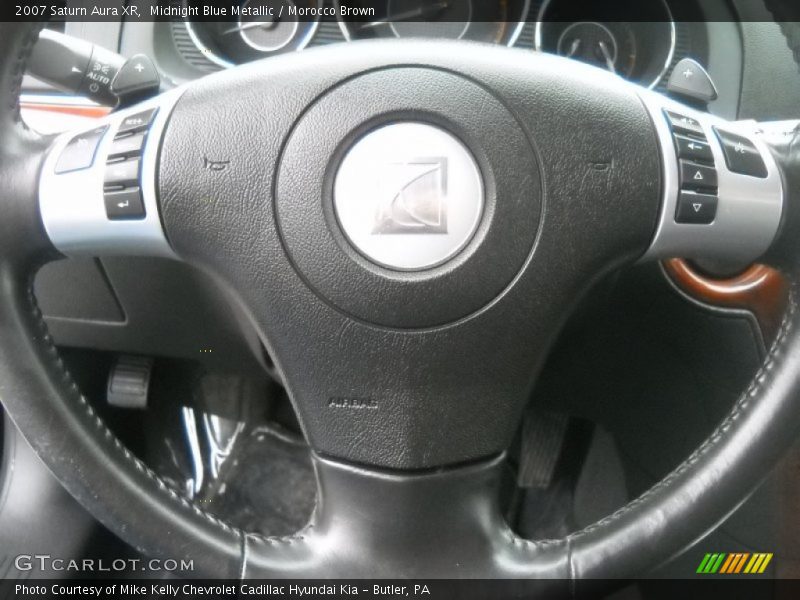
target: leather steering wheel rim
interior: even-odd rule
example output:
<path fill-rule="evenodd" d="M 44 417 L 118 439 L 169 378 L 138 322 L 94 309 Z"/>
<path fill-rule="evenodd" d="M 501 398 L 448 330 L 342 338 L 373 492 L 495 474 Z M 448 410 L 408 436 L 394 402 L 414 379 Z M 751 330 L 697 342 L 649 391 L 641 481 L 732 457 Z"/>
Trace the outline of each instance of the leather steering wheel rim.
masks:
<path fill-rule="evenodd" d="M 28 130 L 20 119 L 18 98 L 26 60 L 41 28 L 35 24 L 0 24 L 0 55 L 7 57 L 0 66 L 0 177 L 4 182 L 2 211 L 15 217 L 0 219 L 0 330 L 0 398 L 10 418 L 68 491 L 101 522 L 145 555 L 156 557 L 192 557 L 196 571 L 187 575 L 230 578 L 259 577 L 371 575 L 369 557 L 359 556 L 358 537 L 345 538 L 346 556 L 321 547 L 333 524 L 325 512 L 338 503 L 330 497 L 367 479 L 382 489 L 391 490 L 413 475 L 376 471 L 315 457 L 320 494 L 315 518 L 306 529 L 289 537 L 266 537 L 236 529 L 179 494 L 123 446 L 81 394 L 60 359 L 36 305 L 32 289 L 33 275 L 42 264 L 60 257 L 47 240 L 37 206 L 34 182 L 49 141 Z M 771 256 L 790 281 L 788 309 L 776 339 L 757 374 L 722 423 L 696 451 L 657 485 L 612 515 L 561 540 L 521 541 L 502 522 L 491 498 L 501 458 L 493 458 L 468 467 L 470 479 L 452 496 L 441 486 L 438 472 L 415 477 L 428 494 L 471 498 L 462 523 L 481 524 L 475 556 L 489 559 L 484 568 L 463 573 L 451 567 L 448 576 L 514 577 L 549 580 L 564 593 L 580 592 L 579 580 L 628 578 L 670 559 L 724 520 L 748 495 L 793 442 L 800 425 L 800 335 L 797 306 L 800 259 L 793 243 L 799 217 L 790 200 L 800 184 L 787 165 L 797 162 L 793 139 L 773 150 L 782 165 L 789 195 L 781 235 Z M 410 567 L 408 576 L 427 573 Z"/>

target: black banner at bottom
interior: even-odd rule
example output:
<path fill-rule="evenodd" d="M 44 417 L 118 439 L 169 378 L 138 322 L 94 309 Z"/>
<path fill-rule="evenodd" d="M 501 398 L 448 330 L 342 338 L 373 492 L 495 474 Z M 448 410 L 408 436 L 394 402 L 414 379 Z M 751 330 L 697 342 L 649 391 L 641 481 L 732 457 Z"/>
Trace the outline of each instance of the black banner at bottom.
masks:
<path fill-rule="evenodd" d="M 616 590 L 623 590 L 612 598 L 632 598 L 644 600 L 679 599 L 771 600 L 794 599 L 800 597 L 800 580 L 782 580 L 708 577 L 682 580 L 661 580 L 647 579 L 635 582 L 605 581 L 598 580 L 571 582 L 566 581 L 496 580 L 266 580 L 206 580 L 56 579 L 0 580 L 0 600 L 79 599 L 93 598 L 202 600 L 213 599 L 301 599 L 305 600 L 352 599 L 371 600 L 392 598 L 490 600 L 534 598 L 602 598 Z"/>

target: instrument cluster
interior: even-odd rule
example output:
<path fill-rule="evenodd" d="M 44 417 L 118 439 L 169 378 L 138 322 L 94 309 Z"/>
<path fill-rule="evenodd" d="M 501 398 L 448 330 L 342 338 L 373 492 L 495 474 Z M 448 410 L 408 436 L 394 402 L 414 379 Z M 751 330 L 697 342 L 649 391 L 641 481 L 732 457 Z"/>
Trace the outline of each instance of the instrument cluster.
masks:
<path fill-rule="evenodd" d="M 676 27 L 669 7 L 664 0 L 618 0 L 614 2 L 597 2 L 593 0 L 547 0 L 540 6 L 536 20 L 535 48 L 540 51 L 553 53 L 587 63 L 605 69 L 648 87 L 654 87 L 665 74 L 671 63 L 675 50 Z"/>
<path fill-rule="evenodd" d="M 666 0 L 621 0 L 610 3 L 591 0 L 379 0 L 240 0 L 221 21 L 185 21 L 185 28 L 196 50 L 213 68 L 224 68 L 281 53 L 301 50 L 310 44 L 332 42 L 331 28 L 334 24 L 340 41 L 387 38 L 431 38 L 465 40 L 519 47 L 561 55 L 605 69 L 649 87 L 654 87 L 669 69 L 675 50 L 675 23 Z M 322 22 L 328 26 L 324 34 L 318 31 Z"/>

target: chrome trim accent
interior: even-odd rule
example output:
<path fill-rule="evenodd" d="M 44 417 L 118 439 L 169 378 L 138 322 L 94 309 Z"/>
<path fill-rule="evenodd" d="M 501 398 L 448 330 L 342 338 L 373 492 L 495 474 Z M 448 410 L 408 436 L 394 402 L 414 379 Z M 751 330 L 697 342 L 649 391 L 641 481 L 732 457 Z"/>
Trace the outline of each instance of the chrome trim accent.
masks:
<path fill-rule="evenodd" d="M 661 0 L 664 9 L 665 9 L 670 20 L 670 47 L 663 67 L 655 79 L 647 85 L 647 89 L 653 89 L 659 84 L 666 74 L 673 59 L 675 54 L 677 39 L 676 25 L 672 13 L 666 0 Z M 537 14 L 534 35 L 534 49 L 541 52 L 542 34 L 541 30 L 545 11 L 553 0 L 545 0 L 542 4 Z M 640 85 L 644 85 L 644 82 L 634 82 Z"/>
<path fill-rule="evenodd" d="M 768 148 L 747 123 L 730 122 L 706 113 L 700 112 L 653 92 L 641 90 L 639 94 L 650 114 L 661 151 L 662 173 L 662 204 L 655 236 L 643 259 L 682 257 L 695 258 L 715 258 L 746 262 L 755 260 L 767 250 L 777 234 L 783 209 L 784 193 L 782 180 L 778 166 Z M 679 165 L 671 131 L 664 113 L 664 108 L 695 119 L 701 123 L 713 154 L 718 178 L 718 205 L 716 218 L 711 224 L 705 225 L 675 223 L 675 215 L 679 191 Z M 751 140 L 759 151 L 767 169 L 767 177 L 762 179 L 728 171 L 721 144 L 713 130 L 713 126 L 744 136 Z"/>
<path fill-rule="evenodd" d="M 43 166 L 39 182 L 39 207 L 44 227 L 52 243 L 59 251 L 68 256 L 136 255 L 176 257 L 167 240 L 160 220 L 156 186 L 161 140 L 172 109 L 183 93 L 184 88 L 178 88 L 130 108 L 93 121 L 92 125 L 60 135 L 53 144 Z M 125 117 L 153 107 L 158 110 L 148 131 L 141 159 L 141 191 L 146 214 L 145 219 L 110 221 L 106 216 L 103 188 L 107 156 L 116 130 Z M 75 135 L 106 125 L 110 126 L 98 146 L 94 163 L 90 168 L 59 174 L 55 174 L 55 167 L 63 149 Z"/>

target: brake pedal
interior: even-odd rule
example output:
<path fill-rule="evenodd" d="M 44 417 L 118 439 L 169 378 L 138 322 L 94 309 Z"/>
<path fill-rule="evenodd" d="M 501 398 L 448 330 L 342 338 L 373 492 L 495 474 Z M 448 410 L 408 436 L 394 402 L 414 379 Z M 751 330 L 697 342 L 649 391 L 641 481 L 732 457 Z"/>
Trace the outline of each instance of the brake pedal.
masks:
<path fill-rule="evenodd" d="M 120 408 L 139 409 L 146 409 L 153 364 L 153 358 L 125 355 L 120 355 L 117 359 L 109 374 L 107 389 L 107 404 Z"/>

